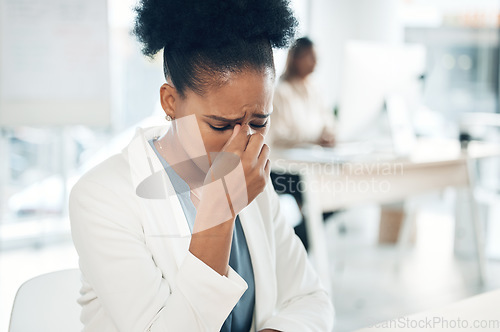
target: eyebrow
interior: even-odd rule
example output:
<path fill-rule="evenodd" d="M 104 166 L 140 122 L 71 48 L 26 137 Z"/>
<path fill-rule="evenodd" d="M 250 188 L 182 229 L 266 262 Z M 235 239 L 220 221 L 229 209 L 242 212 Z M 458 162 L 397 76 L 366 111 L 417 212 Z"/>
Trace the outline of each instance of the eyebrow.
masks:
<path fill-rule="evenodd" d="M 258 118 L 266 119 L 267 118 L 271 115 L 272 112 L 264 114 L 257 113 L 254 113 L 253 115 Z"/>
<path fill-rule="evenodd" d="M 244 119 L 245 115 L 242 116 L 242 117 L 231 119 L 214 115 L 202 115 L 205 117 L 215 120 L 219 121 L 224 122 L 232 123 L 240 121 Z M 257 113 L 253 113 L 253 117 L 254 115 L 255 117 L 265 119 L 269 117 L 271 113 L 263 114 Z"/>

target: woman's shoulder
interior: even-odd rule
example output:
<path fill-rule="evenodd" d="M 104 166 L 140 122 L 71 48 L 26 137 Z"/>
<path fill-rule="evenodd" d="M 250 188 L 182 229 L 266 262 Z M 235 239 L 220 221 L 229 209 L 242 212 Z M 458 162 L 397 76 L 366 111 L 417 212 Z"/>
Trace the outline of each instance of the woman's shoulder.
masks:
<path fill-rule="evenodd" d="M 71 191 L 71 196 L 83 194 L 84 195 L 90 194 L 97 195 L 101 192 L 115 192 L 125 195 L 131 189 L 130 168 L 128 161 L 123 155 L 123 152 L 109 157 L 83 174 L 73 187 Z"/>

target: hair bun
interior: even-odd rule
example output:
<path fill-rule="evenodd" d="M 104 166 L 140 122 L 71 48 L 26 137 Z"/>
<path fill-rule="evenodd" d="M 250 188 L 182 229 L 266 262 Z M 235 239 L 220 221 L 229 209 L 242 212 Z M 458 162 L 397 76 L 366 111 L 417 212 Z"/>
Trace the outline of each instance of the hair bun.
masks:
<path fill-rule="evenodd" d="M 133 32 L 143 45 L 143 54 L 152 57 L 163 48 L 180 49 L 187 51 L 200 48 L 215 48 L 245 40 L 267 39 L 274 48 L 286 47 L 294 37 L 297 22 L 287 0 L 142 0 L 136 8 L 137 15 Z"/>

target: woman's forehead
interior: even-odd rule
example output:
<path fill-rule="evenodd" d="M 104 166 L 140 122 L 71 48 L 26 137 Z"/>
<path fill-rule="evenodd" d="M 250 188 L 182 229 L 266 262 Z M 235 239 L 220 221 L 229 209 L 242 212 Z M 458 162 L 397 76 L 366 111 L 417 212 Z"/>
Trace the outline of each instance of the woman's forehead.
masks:
<path fill-rule="evenodd" d="M 269 112 L 269 108 L 271 108 L 274 82 L 272 78 L 265 74 L 260 74 L 253 72 L 247 72 L 231 77 L 227 84 L 207 92 L 205 96 L 199 98 L 199 102 L 207 106 L 202 110 L 204 115 L 209 115 L 234 118 L 243 117 L 248 114 L 265 114 Z"/>
<path fill-rule="evenodd" d="M 264 104 L 246 105 L 239 107 L 227 107 L 224 105 L 214 105 L 211 107 L 203 108 L 200 113 L 205 117 L 215 120 L 224 121 L 230 121 L 237 122 L 242 120 L 248 117 L 267 118 L 272 111 L 272 103 L 262 103 Z"/>

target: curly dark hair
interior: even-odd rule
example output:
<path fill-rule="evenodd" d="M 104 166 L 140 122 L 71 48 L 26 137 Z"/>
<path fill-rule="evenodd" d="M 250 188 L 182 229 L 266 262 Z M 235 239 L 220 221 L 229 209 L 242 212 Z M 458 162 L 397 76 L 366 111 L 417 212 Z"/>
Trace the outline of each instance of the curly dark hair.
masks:
<path fill-rule="evenodd" d="M 133 32 L 143 45 L 143 53 L 151 58 L 163 48 L 165 78 L 171 80 L 182 97 L 187 88 L 203 96 L 207 88 L 224 84 L 223 74 L 229 72 L 238 72 L 244 69 L 262 70 L 268 68 L 274 70 L 272 48 L 286 48 L 294 38 L 297 22 L 286 0 L 142 0 L 136 8 L 137 15 Z"/>

